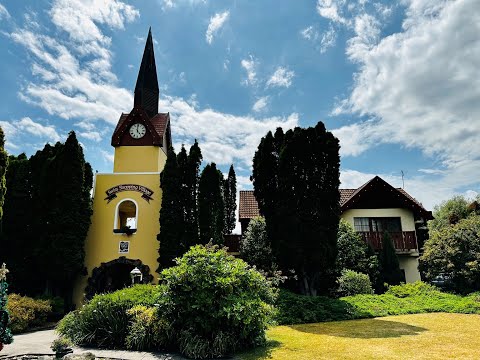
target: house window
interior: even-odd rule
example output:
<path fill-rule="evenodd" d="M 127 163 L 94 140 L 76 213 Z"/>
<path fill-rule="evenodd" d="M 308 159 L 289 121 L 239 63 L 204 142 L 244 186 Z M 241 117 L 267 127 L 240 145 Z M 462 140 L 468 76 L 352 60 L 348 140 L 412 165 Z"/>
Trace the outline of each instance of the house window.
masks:
<path fill-rule="evenodd" d="M 366 217 L 354 217 L 354 227 L 355 231 L 360 232 L 384 232 L 386 231 L 391 233 L 396 232 L 402 232 L 401 221 L 400 217 L 374 217 L 370 218 Z"/>
<path fill-rule="evenodd" d="M 122 233 L 135 232 L 137 228 L 138 212 L 138 207 L 135 201 L 129 199 L 125 199 L 118 204 L 116 210 L 115 219 L 114 232 L 118 233 Z"/>

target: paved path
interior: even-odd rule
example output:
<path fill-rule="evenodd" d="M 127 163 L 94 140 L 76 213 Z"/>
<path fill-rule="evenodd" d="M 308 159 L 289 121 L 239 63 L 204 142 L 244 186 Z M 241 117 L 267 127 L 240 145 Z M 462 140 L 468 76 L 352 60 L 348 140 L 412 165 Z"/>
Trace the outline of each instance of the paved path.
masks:
<path fill-rule="evenodd" d="M 4 349 L 0 352 L 0 359 L 7 357 L 26 354 L 54 354 L 50 348 L 51 343 L 58 337 L 54 330 L 43 330 L 25 334 L 15 335 L 13 344 L 5 345 Z M 98 357 L 132 360 L 184 360 L 184 358 L 178 355 L 173 355 L 158 353 L 132 351 L 110 350 L 106 350 L 82 348 L 74 348 L 74 354 L 90 351 Z"/>

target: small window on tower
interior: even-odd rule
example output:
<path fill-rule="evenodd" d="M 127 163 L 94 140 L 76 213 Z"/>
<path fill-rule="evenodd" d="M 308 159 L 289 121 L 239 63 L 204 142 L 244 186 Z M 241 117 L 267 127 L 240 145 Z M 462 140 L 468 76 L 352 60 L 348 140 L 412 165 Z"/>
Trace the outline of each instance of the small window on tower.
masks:
<path fill-rule="evenodd" d="M 134 201 L 129 200 L 125 200 L 117 205 L 117 212 L 115 218 L 115 226 L 114 233 L 134 234 L 137 230 L 137 221 L 138 211 L 137 206 Z"/>

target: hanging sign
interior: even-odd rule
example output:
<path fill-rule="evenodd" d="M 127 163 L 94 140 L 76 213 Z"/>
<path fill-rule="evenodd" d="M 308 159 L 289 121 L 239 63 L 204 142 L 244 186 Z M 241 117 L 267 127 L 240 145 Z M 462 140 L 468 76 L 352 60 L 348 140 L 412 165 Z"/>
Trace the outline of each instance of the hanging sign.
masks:
<path fill-rule="evenodd" d="M 123 185 L 118 185 L 111 188 L 105 191 L 107 197 L 103 200 L 107 200 L 107 203 L 111 202 L 111 201 L 117 197 L 117 193 L 125 191 L 134 191 L 142 193 L 142 198 L 148 202 L 151 200 L 153 200 L 152 196 L 154 192 L 148 188 L 144 186 L 135 184 L 121 184 Z"/>

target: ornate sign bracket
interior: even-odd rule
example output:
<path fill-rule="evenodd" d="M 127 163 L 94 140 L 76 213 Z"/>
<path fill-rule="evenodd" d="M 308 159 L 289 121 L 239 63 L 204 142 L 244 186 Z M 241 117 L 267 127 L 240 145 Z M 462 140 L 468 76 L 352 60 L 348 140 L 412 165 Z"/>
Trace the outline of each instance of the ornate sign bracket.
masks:
<path fill-rule="evenodd" d="M 118 185 L 108 189 L 105 192 L 107 196 L 104 200 L 107 200 L 107 204 L 117 197 L 117 193 L 125 191 L 134 191 L 142 193 L 142 198 L 149 203 L 150 200 L 153 200 L 152 196 L 154 192 L 148 188 L 144 186 L 136 184 L 121 184 L 123 185 Z"/>

